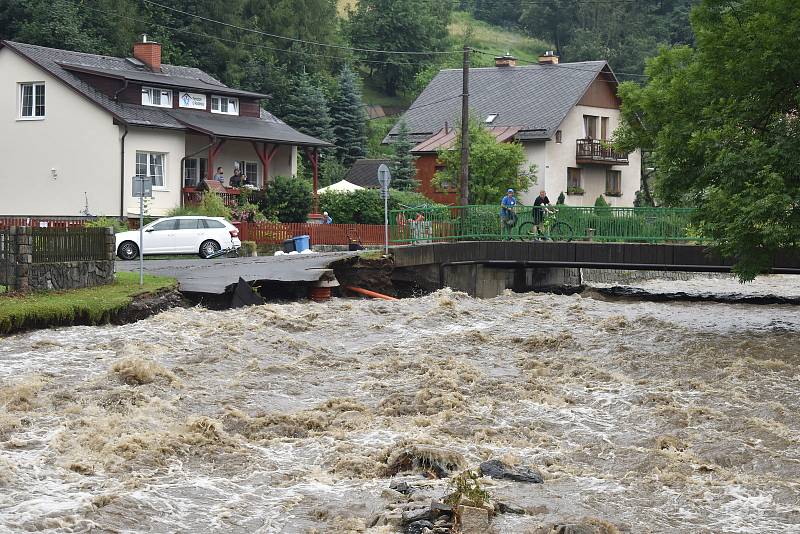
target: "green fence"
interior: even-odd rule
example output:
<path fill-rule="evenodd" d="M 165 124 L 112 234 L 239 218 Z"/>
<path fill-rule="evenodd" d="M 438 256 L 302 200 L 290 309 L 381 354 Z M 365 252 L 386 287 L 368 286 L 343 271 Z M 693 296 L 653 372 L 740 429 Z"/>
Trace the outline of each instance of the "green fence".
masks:
<path fill-rule="evenodd" d="M 540 239 L 565 240 L 589 240 L 605 242 L 639 242 L 652 243 L 675 242 L 698 242 L 703 241 L 691 224 L 692 208 L 638 208 L 554 206 L 544 209 L 517 205 L 513 217 L 507 217 L 505 223 L 501 218 L 499 205 L 428 207 L 393 211 L 390 218 L 391 242 L 396 243 L 410 243 L 457 240 L 494 240 L 503 239 L 526 240 Z"/>

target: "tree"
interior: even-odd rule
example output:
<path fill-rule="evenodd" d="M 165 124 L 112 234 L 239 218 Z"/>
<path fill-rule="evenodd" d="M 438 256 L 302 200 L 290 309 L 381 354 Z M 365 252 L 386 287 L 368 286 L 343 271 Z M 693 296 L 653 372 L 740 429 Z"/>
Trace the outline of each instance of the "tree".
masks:
<path fill-rule="evenodd" d="M 349 167 L 355 160 L 364 158 L 366 154 L 367 137 L 366 130 L 366 116 L 357 78 L 351 69 L 346 64 L 342 69 L 338 80 L 339 90 L 331 106 L 331 113 L 333 120 L 333 132 L 335 136 L 337 145 L 336 152 L 338 160 L 344 165 Z"/>
<path fill-rule="evenodd" d="M 450 12 L 450 3 L 437 0 L 360 0 L 355 10 L 350 9 L 345 29 L 353 46 L 359 48 L 386 51 L 419 51 L 418 55 L 402 55 L 380 52 L 364 52 L 360 55 L 366 60 L 371 74 L 379 77 L 387 94 L 391 96 L 412 86 L 415 74 L 437 59 L 432 52 L 445 50 L 449 45 L 447 28 Z"/>
<path fill-rule="evenodd" d="M 697 40 L 696 50 L 686 46 L 667 49 L 647 64 L 648 83 L 644 86 L 624 82 L 620 88 L 623 121 L 615 142 L 620 148 L 652 150 L 656 171 L 654 184 L 657 196 L 667 205 L 693 205 L 698 208 L 696 218 L 701 231 L 711 239 L 719 252 L 737 258 L 735 271 L 744 282 L 770 266 L 774 254 L 781 248 L 800 245 L 800 133 L 798 81 L 800 70 L 794 51 L 800 48 L 800 4 L 794 0 L 706 0 L 692 12 L 692 24 Z"/>
<path fill-rule="evenodd" d="M 286 111 L 283 118 L 286 123 L 303 133 L 325 141 L 332 141 L 334 137 L 328 110 L 327 100 L 321 89 L 312 83 L 308 74 L 304 73 L 296 78 L 294 90 L 289 96 L 286 106 Z"/>
<path fill-rule="evenodd" d="M 393 152 L 391 156 L 390 173 L 391 171 L 392 186 L 398 190 L 413 191 L 418 187 L 419 183 L 416 179 L 416 169 L 415 162 L 416 158 L 411 154 L 412 144 L 409 137 L 409 131 L 405 121 L 400 121 L 398 133 L 393 146 Z"/>
<path fill-rule="evenodd" d="M 269 219 L 284 222 L 305 222 L 312 207 L 313 198 L 311 188 L 307 182 L 293 178 L 279 176 L 267 184 L 266 189 L 256 193 L 254 199 L 265 216 Z"/>
<path fill-rule="evenodd" d="M 526 191 L 536 179 L 536 166 L 523 167 L 526 161 L 522 145 L 518 141 L 498 143 L 493 135 L 475 120 L 471 120 L 469 127 L 470 142 L 469 167 L 469 196 L 470 204 L 493 204 L 498 203 L 509 187 L 518 192 Z M 458 129 L 455 145 L 448 149 L 441 149 L 438 154 L 438 158 L 444 165 L 444 170 L 436 173 L 433 183 L 442 188 L 447 188 L 454 184 L 459 184 L 461 143 L 460 128 Z"/>

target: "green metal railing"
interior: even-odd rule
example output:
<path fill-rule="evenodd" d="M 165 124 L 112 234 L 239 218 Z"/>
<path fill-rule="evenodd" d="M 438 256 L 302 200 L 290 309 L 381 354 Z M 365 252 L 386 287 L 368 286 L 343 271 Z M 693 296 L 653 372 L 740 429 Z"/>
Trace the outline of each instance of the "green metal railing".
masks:
<path fill-rule="evenodd" d="M 604 242 L 637 242 L 652 243 L 675 242 L 700 242 L 704 240 L 690 222 L 694 208 L 637 208 L 553 206 L 543 211 L 538 208 L 516 205 L 514 223 L 504 224 L 501 218 L 499 205 L 476 205 L 472 206 L 423 207 L 392 211 L 390 218 L 390 241 L 394 243 L 409 243 L 460 240 L 496 240 L 501 239 L 528 240 L 543 237 L 555 240 L 590 240 Z"/>

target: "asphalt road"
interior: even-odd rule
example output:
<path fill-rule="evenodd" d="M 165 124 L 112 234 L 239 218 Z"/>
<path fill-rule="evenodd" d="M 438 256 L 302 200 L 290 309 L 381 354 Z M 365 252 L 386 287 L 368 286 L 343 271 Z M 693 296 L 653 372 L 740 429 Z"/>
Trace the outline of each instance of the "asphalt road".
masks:
<path fill-rule="evenodd" d="M 298 282 L 306 282 L 319 281 L 331 264 L 338 260 L 357 255 L 358 251 L 321 253 L 257 257 L 253 258 L 219 258 L 210 260 L 196 259 L 174 260 L 144 260 L 144 271 L 148 274 L 177 278 L 180 291 L 213 294 L 224 294 L 227 288 L 237 283 L 240 277 L 249 282 L 261 281 Z M 134 272 L 139 270 L 139 260 L 124 261 L 116 260 L 115 265 L 116 272 Z"/>

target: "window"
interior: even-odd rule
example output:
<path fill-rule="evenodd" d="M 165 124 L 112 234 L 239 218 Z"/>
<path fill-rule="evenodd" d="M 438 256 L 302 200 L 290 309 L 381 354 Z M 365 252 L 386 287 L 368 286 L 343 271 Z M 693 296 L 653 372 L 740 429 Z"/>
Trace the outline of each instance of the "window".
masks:
<path fill-rule="evenodd" d="M 199 220 L 194 218 L 189 218 L 185 219 L 178 219 L 178 230 L 195 230 L 203 226 L 199 225 Z"/>
<path fill-rule="evenodd" d="M 607 117 L 602 117 L 601 120 L 601 139 L 604 140 L 608 140 L 609 130 L 608 132 L 609 118 Z"/>
<path fill-rule="evenodd" d="M 207 179 L 207 158 L 187 158 L 184 163 L 184 187 L 190 187 L 197 186 L 203 180 Z"/>
<path fill-rule="evenodd" d="M 606 195 L 615 196 L 622 196 L 621 185 L 621 171 L 617 170 L 606 170 L 606 189 L 605 191 Z"/>
<path fill-rule="evenodd" d="M 256 162 L 252 161 L 234 161 L 234 169 L 238 167 L 247 181 L 245 182 L 258 187 L 261 183 L 260 165 Z"/>
<path fill-rule="evenodd" d="M 557 130 L 555 136 L 555 142 L 558 143 L 562 143 L 562 132 L 561 130 Z"/>
<path fill-rule="evenodd" d="M 485 123 L 489 124 L 491 123 L 497 118 L 498 114 L 489 114 L 485 120 Z"/>
<path fill-rule="evenodd" d="M 165 188 L 165 174 L 164 170 L 165 154 L 161 153 L 141 152 L 136 151 L 136 177 L 152 177 L 154 188 Z"/>
<path fill-rule="evenodd" d="M 30 83 L 23 83 L 19 84 L 19 95 L 20 99 L 19 116 L 22 119 L 43 119 L 45 116 L 45 84 L 42 82 L 32 82 Z"/>
<path fill-rule="evenodd" d="M 567 168 L 567 184 L 568 190 L 582 190 L 581 168 Z"/>
<path fill-rule="evenodd" d="M 584 133 L 586 138 L 597 139 L 597 122 L 598 116 L 584 115 Z"/>
<path fill-rule="evenodd" d="M 238 115 L 239 102 L 238 98 L 213 95 L 211 98 L 211 109 L 212 113 L 228 114 L 233 115 Z"/>
<path fill-rule="evenodd" d="M 153 231 L 165 231 L 176 230 L 178 226 L 178 219 L 168 219 L 155 224 L 152 228 Z"/>
<path fill-rule="evenodd" d="M 169 108 L 172 107 L 172 92 L 171 90 L 156 88 L 142 87 L 142 105 L 150 106 L 165 107 Z"/>
<path fill-rule="evenodd" d="M 203 219 L 202 221 L 204 224 L 205 228 L 209 229 L 220 228 L 225 228 L 225 225 L 221 222 L 216 220 L 210 219 Z"/>

